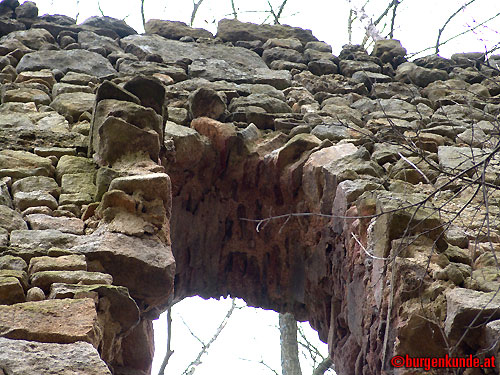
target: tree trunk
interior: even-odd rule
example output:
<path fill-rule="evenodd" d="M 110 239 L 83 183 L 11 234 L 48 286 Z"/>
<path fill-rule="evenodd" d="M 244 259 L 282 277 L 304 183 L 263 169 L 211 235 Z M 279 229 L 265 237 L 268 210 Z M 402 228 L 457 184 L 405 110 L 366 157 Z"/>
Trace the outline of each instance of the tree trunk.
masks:
<path fill-rule="evenodd" d="M 291 313 L 287 313 L 285 314 L 279 314 L 280 341 L 281 347 L 281 353 L 282 375 L 302 375 L 298 355 L 297 328 L 297 322 Z"/>

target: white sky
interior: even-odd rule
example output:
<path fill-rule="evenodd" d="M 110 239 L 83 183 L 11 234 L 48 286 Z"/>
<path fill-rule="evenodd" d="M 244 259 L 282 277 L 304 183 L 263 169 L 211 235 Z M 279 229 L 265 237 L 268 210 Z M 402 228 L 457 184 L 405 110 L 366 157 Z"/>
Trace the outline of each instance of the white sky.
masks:
<path fill-rule="evenodd" d="M 195 375 L 227 375 L 236 373 L 240 375 L 273 374 L 270 370 L 258 362 L 262 360 L 269 366 L 281 374 L 280 355 L 280 346 L 278 322 L 278 314 L 272 311 L 247 307 L 241 309 L 235 309 L 226 326 L 207 354 L 202 357 L 203 362 L 196 370 Z M 208 342 L 225 316 L 231 305 L 231 298 L 219 301 L 214 299 L 204 300 L 199 297 L 193 297 L 184 300 L 174 306 L 172 310 L 172 348 L 175 352 L 170 359 L 166 370 L 166 374 L 180 375 L 197 356 L 201 348 L 200 344 L 190 333 L 182 321 L 183 318 L 190 328 L 204 343 Z M 157 374 L 166 351 L 165 341 L 167 329 L 166 319 L 164 315 L 154 323 L 157 354 L 153 363 L 153 374 Z M 309 341 L 315 344 L 322 354 L 326 356 L 327 352 L 327 345 L 319 341 L 317 333 L 311 329 L 308 323 L 300 323 L 303 327 Z M 311 361 L 307 361 L 301 356 L 301 366 L 304 375 L 311 374 L 313 369 Z M 244 301 L 238 299 L 237 306 L 245 306 Z"/>
<path fill-rule="evenodd" d="M 272 373 L 257 363 L 262 359 L 279 372 L 280 366 L 279 332 L 277 328 L 277 313 L 248 308 L 235 311 L 228 325 L 196 371 L 196 375 L 223 375 L 237 373 L 241 375 L 268 374 Z M 170 360 L 166 374 L 180 374 L 199 352 L 199 345 L 186 329 L 179 316 L 183 317 L 193 331 L 205 340 L 210 338 L 229 308 L 231 302 L 204 301 L 197 297 L 183 301 L 174 307 L 172 348 L 176 351 Z M 416 52 L 435 44 L 438 30 L 451 14 L 464 4 L 466 0 L 405 0 L 399 7 L 396 24 L 400 25 L 395 32 L 395 38 L 400 40 L 409 53 Z M 348 0 L 289 0 L 282 18 L 282 23 L 311 29 L 316 37 L 332 45 L 334 54 L 338 54 L 342 46 L 348 42 L 347 34 Z M 486 47 L 490 48 L 500 41 L 500 17 L 461 38 L 442 47 L 440 54 L 446 58 L 456 52 L 484 51 Z M 466 12 L 462 12 L 446 27 L 442 41 L 470 28 L 500 12 L 500 0 L 477 0 Z M 94 15 L 100 15 L 96 0 L 42 0 L 38 0 L 39 14 L 65 14 L 75 18 L 77 14 L 79 23 Z M 192 8 L 192 0 L 145 0 L 145 19 L 155 18 L 184 21 L 189 24 Z M 127 23 L 139 32 L 143 32 L 140 10 L 140 0 L 101 0 L 101 8 L 105 15 L 117 18 L 126 18 Z M 194 25 L 216 32 L 216 20 L 231 16 L 230 0 L 206 0 L 199 9 Z M 234 0 L 239 12 L 239 20 L 260 23 L 267 17 L 261 11 L 267 9 L 267 0 Z M 153 374 L 157 372 L 165 351 L 166 316 L 154 323 L 158 355 L 155 359 Z M 367 13 L 379 15 L 390 0 L 371 0 L 366 9 Z M 353 43 L 360 43 L 364 34 L 359 24 L 354 24 Z M 313 372 L 303 364 L 303 375 Z M 351 0 L 358 6 L 363 4 L 365 0 Z M 270 0 L 273 5 L 282 1 Z M 326 354 L 326 344 L 321 349 Z M 240 358 L 253 360 L 245 361 Z"/>
<path fill-rule="evenodd" d="M 404 0 L 399 7 L 396 24 L 401 26 L 396 29 L 395 38 L 401 40 L 404 47 L 410 52 L 416 52 L 435 44 L 438 30 L 449 16 L 465 3 L 465 0 Z M 325 41 L 332 45 L 334 54 L 338 54 L 343 44 L 347 44 L 347 21 L 349 9 L 348 0 L 288 0 L 282 19 L 283 23 L 310 29 L 317 38 Z M 447 57 L 456 52 L 484 51 L 486 45 L 490 47 L 500 41 L 500 17 L 451 43 L 442 48 L 441 55 Z M 500 12 L 500 2 L 496 0 L 477 0 L 449 23 L 443 34 L 444 40 L 470 28 Z M 192 0 L 145 0 L 145 11 L 146 19 L 155 18 L 183 21 L 189 23 L 192 7 Z M 57 12 L 75 17 L 79 12 L 79 23 L 93 15 L 100 15 L 96 0 L 80 0 L 78 7 L 75 0 L 37 0 L 37 4 L 40 10 L 40 14 Z M 143 31 L 140 13 L 140 0 L 100 0 L 101 8 L 106 15 L 118 18 L 126 18 L 127 23 L 139 32 Z M 230 0 L 205 0 L 200 7 L 193 26 L 205 28 L 216 33 L 216 20 L 231 16 Z M 267 17 L 261 11 L 268 9 L 267 0 L 234 0 L 239 12 L 239 20 L 260 23 Z M 378 15 L 384 10 L 390 0 L 370 0 L 366 9 L 367 13 Z M 363 36 L 359 23 L 354 25 L 353 42 L 360 43 Z M 366 0 L 351 0 L 353 4 L 360 5 L 364 4 Z M 270 0 L 273 5 L 279 4 L 281 0 Z"/>

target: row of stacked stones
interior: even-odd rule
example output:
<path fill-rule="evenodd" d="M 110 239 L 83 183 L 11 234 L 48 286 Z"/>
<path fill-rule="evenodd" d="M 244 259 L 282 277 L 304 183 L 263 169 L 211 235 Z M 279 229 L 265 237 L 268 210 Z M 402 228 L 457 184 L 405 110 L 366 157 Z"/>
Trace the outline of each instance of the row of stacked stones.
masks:
<path fill-rule="evenodd" d="M 160 148 L 163 139 L 164 89 L 160 82 L 123 75 L 123 88 L 105 79 L 119 76 L 112 64 L 111 52 L 124 54 L 117 41 L 119 37 L 136 32 L 123 23 L 115 20 L 89 20 L 86 25 L 76 26 L 74 20 L 63 16 L 38 16 L 35 3 L 3 1 L 0 5 L 5 17 L 0 20 L 2 32 L 1 114 L 0 199 L 0 317 L 0 374 L 47 373 L 115 374 L 124 373 L 146 373 L 150 371 L 153 352 L 151 320 L 159 314 L 155 308 L 166 304 L 172 289 L 174 264 L 169 245 L 170 180 L 158 164 Z M 117 153 L 134 154 L 135 168 L 126 165 L 116 165 Z M 107 139 L 109 132 L 119 132 L 123 138 Z M 87 157 L 88 151 L 96 154 L 95 161 Z M 96 124 L 96 137 L 91 130 L 91 123 Z M 106 21 L 118 25 L 110 29 Z"/>
<path fill-rule="evenodd" d="M 499 57 L 458 53 L 448 60 L 434 55 L 407 62 L 406 52 L 396 40 L 379 41 L 370 55 L 360 46 L 346 46 L 336 57 L 328 44 L 318 41 L 309 31 L 285 26 L 258 26 L 227 19 L 220 22 L 217 38 L 205 30 L 190 28 L 179 22 L 152 20 L 146 24 L 146 35 L 139 35 L 122 21 L 96 16 L 77 26 L 69 16 L 39 16 L 34 2 L 0 1 L 0 95 L 0 356 L 0 374 L 49 373 L 114 374 L 149 374 L 152 356 L 151 322 L 171 301 L 174 263 L 170 248 L 170 174 L 174 198 L 184 199 L 184 206 L 196 206 L 218 178 L 240 175 L 240 184 L 251 183 L 239 173 L 246 159 L 258 158 L 266 170 L 276 172 L 280 197 L 270 203 L 285 211 L 298 207 L 282 203 L 301 201 L 303 211 L 352 216 L 394 211 L 438 190 L 419 213 L 402 209 L 381 220 L 333 221 L 333 233 L 344 236 L 349 259 L 339 272 L 356 301 L 341 287 L 327 291 L 341 302 L 340 311 L 318 309 L 313 292 L 308 297 L 308 312 L 303 317 L 315 322 L 322 338 L 328 341 L 339 372 L 349 374 L 380 373 L 388 357 L 377 340 L 385 317 L 374 320 L 373 329 L 365 322 L 376 310 L 387 313 L 388 292 L 384 285 L 394 272 L 398 293 L 392 315 L 390 354 L 437 356 L 446 352 L 440 338 L 427 345 L 439 325 L 423 326 L 420 294 L 407 292 L 423 277 L 426 311 L 442 324 L 451 344 L 459 342 L 458 354 L 491 349 L 487 354 L 498 353 L 499 300 L 491 295 L 500 285 L 495 261 L 500 235 L 496 226 L 498 193 L 488 191 L 490 224 L 488 236 L 479 236 L 486 213 L 475 208 L 483 202 L 452 178 L 466 169 L 474 179 L 474 161 L 484 159 L 498 144 L 500 104 Z M 430 209 L 446 203 L 460 210 L 468 199 L 475 203 L 462 211 L 461 222 L 455 221 L 453 209 L 437 215 Z M 460 340 L 465 328 L 473 320 L 484 324 L 473 333 L 485 336 L 484 341 Z M 499 181 L 495 157 L 485 170 L 484 181 L 494 185 Z M 416 223 L 410 233 L 415 238 L 401 250 L 406 232 L 402 225 Z M 398 254 L 399 263 L 386 273 L 383 259 Z M 449 219 L 451 223 L 442 237 L 434 231 Z M 355 239 L 376 256 L 375 261 L 362 252 Z M 178 276 L 200 269 L 178 267 Z M 310 273 L 306 277 L 314 289 L 319 280 Z M 277 296 L 270 296 L 276 309 L 284 307 Z M 357 276 L 357 272 L 366 275 L 370 288 Z M 475 319 L 487 304 L 485 316 Z"/>

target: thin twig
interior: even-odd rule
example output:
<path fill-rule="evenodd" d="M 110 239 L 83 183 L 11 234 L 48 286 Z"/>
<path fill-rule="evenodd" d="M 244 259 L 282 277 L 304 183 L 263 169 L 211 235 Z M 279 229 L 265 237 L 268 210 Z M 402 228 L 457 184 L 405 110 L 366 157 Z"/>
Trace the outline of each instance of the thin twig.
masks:
<path fill-rule="evenodd" d="M 100 12 L 102 16 L 102 17 L 106 17 L 101 7 L 100 0 L 98 0 L 97 5 L 98 3 L 98 9 Z"/>
<path fill-rule="evenodd" d="M 422 175 L 425 180 L 428 184 L 432 184 L 430 180 L 428 178 L 415 164 L 405 157 L 399 152 L 398 153 L 398 154 L 400 157 L 402 159 L 411 166 L 421 175 Z"/>
<path fill-rule="evenodd" d="M 250 362 L 255 362 L 264 366 L 269 370 L 275 374 L 276 375 L 281 375 L 269 365 L 261 358 L 260 361 L 253 360 L 245 358 L 239 358 L 242 360 Z"/>
<path fill-rule="evenodd" d="M 141 2 L 141 14 L 143 26 L 143 28 L 145 28 L 146 20 L 145 22 L 144 6 L 144 1 L 146 0 L 140 0 Z"/>
<path fill-rule="evenodd" d="M 473 31 L 487 23 L 492 20 L 500 16 L 500 12 L 480 23 L 471 28 L 467 29 L 440 43 L 440 47 L 447 43 L 465 34 Z M 435 48 L 435 46 L 432 46 L 413 53 L 408 56 L 410 58 L 417 55 L 421 53 Z"/>
<path fill-rule="evenodd" d="M 393 39 L 394 33 L 395 17 L 396 19 L 397 9 L 401 1 L 397 0 L 394 0 L 393 15 L 392 13 L 391 22 L 391 26 L 389 36 L 390 39 Z"/>
<path fill-rule="evenodd" d="M 188 330 L 191 335 L 204 347 L 206 346 L 205 342 L 194 333 L 189 326 L 185 321 L 182 316 L 180 318 L 184 325 Z"/>
<path fill-rule="evenodd" d="M 192 28 L 194 21 L 196 14 L 200 6 L 204 0 L 200 0 L 197 2 L 194 0 L 193 1 L 193 9 L 190 20 L 190 25 Z"/>
<path fill-rule="evenodd" d="M 375 24 L 370 16 L 365 12 L 364 6 L 360 8 L 351 4 L 351 8 L 356 14 L 359 18 L 359 20 L 363 25 L 367 36 L 375 41 L 378 40 L 384 39 L 383 37 L 377 29 Z M 351 0 L 348 1 L 352 4 Z"/>
<path fill-rule="evenodd" d="M 277 19 L 279 22 L 279 18 L 280 19 L 284 8 L 288 0 L 284 0 L 280 6 L 277 14 Z M 278 24 L 280 23 L 278 22 L 277 22 Z"/>
<path fill-rule="evenodd" d="M 167 350 L 159 371 L 158 375 L 164 375 L 164 372 L 169 360 L 171 356 L 174 352 L 171 348 L 172 326 L 171 310 L 171 306 L 170 306 L 167 311 Z"/>
<path fill-rule="evenodd" d="M 333 362 L 329 357 L 327 357 L 314 369 L 313 374 L 314 375 L 323 375 L 328 369 L 332 368 Z"/>
<path fill-rule="evenodd" d="M 372 254 L 366 250 L 366 249 L 354 233 L 351 233 L 351 235 L 356 242 L 357 242 L 360 247 L 365 253 L 365 254 L 371 258 L 381 260 L 388 260 L 391 258 L 389 257 L 379 257 Z"/>
<path fill-rule="evenodd" d="M 443 25 L 438 31 L 438 34 L 435 47 L 435 51 L 436 55 L 439 52 L 440 40 L 442 34 L 444 30 L 450 21 L 459 13 L 467 7 L 467 6 L 476 1 L 477 0 L 470 0 L 465 4 L 463 5 L 453 13 L 452 13 Z"/>
<path fill-rule="evenodd" d="M 236 299 L 233 299 L 232 304 L 226 315 L 218 327 L 216 331 L 210 340 L 206 344 L 202 345 L 202 348 L 199 353 L 195 360 L 192 361 L 184 371 L 181 375 L 191 375 L 195 372 L 196 368 L 201 362 L 201 357 L 207 352 L 210 347 L 216 340 L 222 331 L 224 329 L 236 306 Z M 202 342 L 199 338 L 198 341 Z"/>
<path fill-rule="evenodd" d="M 78 19 L 80 14 L 79 8 L 80 4 L 80 0 L 76 0 L 76 8 L 77 12 L 75 18 L 75 23 L 78 23 Z"/>
<path fill-rule="evenodd" d="M 273 16 L 274 20 L 274 24 L 278 24 L 279 22 L 277 18 L 277 16 L 272 6 L 272 5 L 269 0 L 267 0 L 267 2 L 269 6 L 270 10 L 269 13 Z"/>
<path fill-rule="evenodd" d="M 353 17 L 354 13 L 352 9 L 350 9 L 349 11 L 348 24 L 347 22 L 348 40 L 349 44 L 352 44 L 352 26 L 353 22 L 356 18 L 357 17 Z"/>
<path fill-rule="evenodd" d="M 237 12 L 234 1 L 235 0 L 231 0 L 231 5 L 234 18 L 235 19 L 237 19 Z"/>

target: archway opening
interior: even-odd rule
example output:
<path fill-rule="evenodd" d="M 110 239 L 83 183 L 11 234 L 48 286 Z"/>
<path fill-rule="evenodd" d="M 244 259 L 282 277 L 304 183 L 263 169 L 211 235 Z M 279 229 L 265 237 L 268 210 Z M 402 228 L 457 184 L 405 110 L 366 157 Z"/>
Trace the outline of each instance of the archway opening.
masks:
<path fill-rule="evenodd" d="M 244 300 L 237 298 L 232 309 L 233 300 L 231 298 L 211 299 L 206 300 L 197 296 L 184 299 L 173 306 L 171 313 L 172 321 L 171 348 L 174 352 L 170 357 L 164 373 L 180 374 L 187 373 L 194 367 L 197 375 L 218 373 L 223 374 L 237 372 L 242 375 L 259 374 L 281 374 L 279 313 L 272 311 L 248 306 Z M 328 355 L 327 345 L 320 340 L 316 331 L 306 322 L 298 322 L 297 340 L 300 364 L 303 374 L 310 374 Z M 167 311 L 154 321 L 155 343 L 155 353 L 152 374 L 158 373 L 167 351 L 168 324 Z M 335 375 L 334 369 L 329 369 L 324 374 Z M 220 324 L 226 322 L 222 330 Z M 209 347 L 203 352 L 204 345 Z"/>

